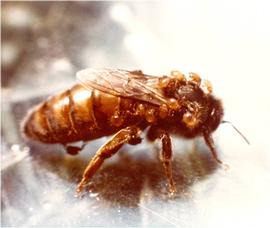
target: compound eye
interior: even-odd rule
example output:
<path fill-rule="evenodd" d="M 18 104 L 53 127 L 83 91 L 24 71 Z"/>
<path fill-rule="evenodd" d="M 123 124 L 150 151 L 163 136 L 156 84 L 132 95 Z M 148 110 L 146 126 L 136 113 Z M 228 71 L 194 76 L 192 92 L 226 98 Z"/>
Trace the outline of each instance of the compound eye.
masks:
<path fill-rule="evenodd" d="M 198 121 L 197 120 L 197 119 L 192 113 L 188 111 L 189 112 L 186 112 L 183 116 L 182 120 L 186 125 L 187 127 L 192 128 L 196 126 Z"/>

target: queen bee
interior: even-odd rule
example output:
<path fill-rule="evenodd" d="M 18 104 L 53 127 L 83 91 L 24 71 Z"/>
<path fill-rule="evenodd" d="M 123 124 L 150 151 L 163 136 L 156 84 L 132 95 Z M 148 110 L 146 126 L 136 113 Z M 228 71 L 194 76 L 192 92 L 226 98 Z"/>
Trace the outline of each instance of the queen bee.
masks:
<path fill-rule="evenodd" d="M 49 98 L 45 101 L 30 110 L 22 124 L 22 131 L 26 137 L 45 143 L 59 143 L 64 145 L 68 153 L 75 155 L 83 148 L 68 145 L 73 142 L 80 141 L 85 142 L 105 136 L 113 135 L 111 139 L 102 146 L 90 161 L 85 170 L 76 191 L 78 195 L 87 183 L 107 158 L 111 157 L 125 144 L 135 145 L 142 142 L 140 135 L 147 127 L 147 139 L 151 141 L 160 139 L 162 143 L 160 157 L 169 185 L 169 190 L 172 194 L 176 191 L 172 173 L 172 150 L 170 134 L 188 138 L 203 137 L 214 158 L 218 163 L 223 164 L 218 157 L 212 137 L 213 133 L 223 121 L 223 109 L 221 101 L 212 95 L 212 88 L 208 80 L 201 84 L 201 79 L 196 73 L 190 73 L 188 77 L 177 71 L 172 71 L 170 75 L 160 77 L 143 74 L 142 71 L 130 71 L 115 69 L 86 69 L 76 73 L 80 83 L 67 90 Z"/>

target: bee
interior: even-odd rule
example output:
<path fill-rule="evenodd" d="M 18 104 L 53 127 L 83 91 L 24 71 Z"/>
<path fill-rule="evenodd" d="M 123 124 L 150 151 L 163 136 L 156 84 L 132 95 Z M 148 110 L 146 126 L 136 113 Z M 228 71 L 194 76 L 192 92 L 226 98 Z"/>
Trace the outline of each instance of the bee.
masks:
<path fill-rule="evenodd" d="M 212 94 L 212 87 L 208 81 L 203 82 L 197 74 L 191 73 L 187 76 L 178 71 L 172 71 L 169 76 L 153 76 L 144 74 L 141 70 L 131 71 L 116 69 L 93 69 L 89 68 L 78 72 L 77 77 L 80 83 L 67 90 L 49 98 L 37 106 L 30 110 L 22 124 L 22 132 L 27 137 L 45 143 L 58 143 L 64 145 L 68 153 L 75 155 L 83 148 L 84 144 L 81 148 L 69 145 L 71 142 L 81 141 L 85 142 L 105 136 L 114 135 L 96 153 L 85 169 L 81 180 L 75 192 L 79 195 L 91 178 L 97 171 L 106 159 L 117 153 L 124 144 L 136 145 L 142 142 L 140 135 L 143 131 L 147 130 L 146 138 L 152 142 L 157 139 L 161 140 L 162 145 L 160 156 L 168 182 L 169 192 L 173 194 L 176 190 L 172 174 L 172 148 L 170 134 L 187 138 L 203 137 L 216 162 L 224 164 L 218 157 L 212 136 L 214 132 L 223 121 L 223 107 L 221 101 Z"/>

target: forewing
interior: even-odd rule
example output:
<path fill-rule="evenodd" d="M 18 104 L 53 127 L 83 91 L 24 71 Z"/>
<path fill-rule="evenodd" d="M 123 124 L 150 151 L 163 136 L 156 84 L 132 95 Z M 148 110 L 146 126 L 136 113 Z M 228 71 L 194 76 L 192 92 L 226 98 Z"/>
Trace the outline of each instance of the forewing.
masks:
<path fill-rule="evenodd" d="M 159 77 L 152 76 L 143 74 L 139 71 L 130 71 L 114 69 L 93 69 L 89 68 L 78 72 L 77 77 L 81 84 L 90 90 L 95 89 L 116 96 L 131 98 L 140 100 L 148 102 L 156 105 L 160 105 L 166 102 L 166 98 L 163 96 L 161 90 L 157 87 L 158 83 Z"/>

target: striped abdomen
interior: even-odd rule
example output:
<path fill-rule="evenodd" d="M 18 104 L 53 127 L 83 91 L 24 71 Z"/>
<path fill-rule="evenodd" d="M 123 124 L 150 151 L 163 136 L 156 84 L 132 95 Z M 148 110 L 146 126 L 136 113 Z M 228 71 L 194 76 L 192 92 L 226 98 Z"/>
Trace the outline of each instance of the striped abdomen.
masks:
<path fill-rule="evenodd" d="M 70 142 L 82 140 L 86 141 L 115 133 L 119 129 L 137 122 L 141 119 L 140 115 L 131 114 L 138 105 L 138 102 L 134 101 L 131 99 L 125 99 L 100 92 L 96 90 L 91 91 L 87 90 L 81 85 L 75 85 L 74 87 L 50 98 L 33 109 L 27 116 L 22 125 L 23 132 L 27 137 L 47 143 L 60 143 L 64 144 Z"/>

